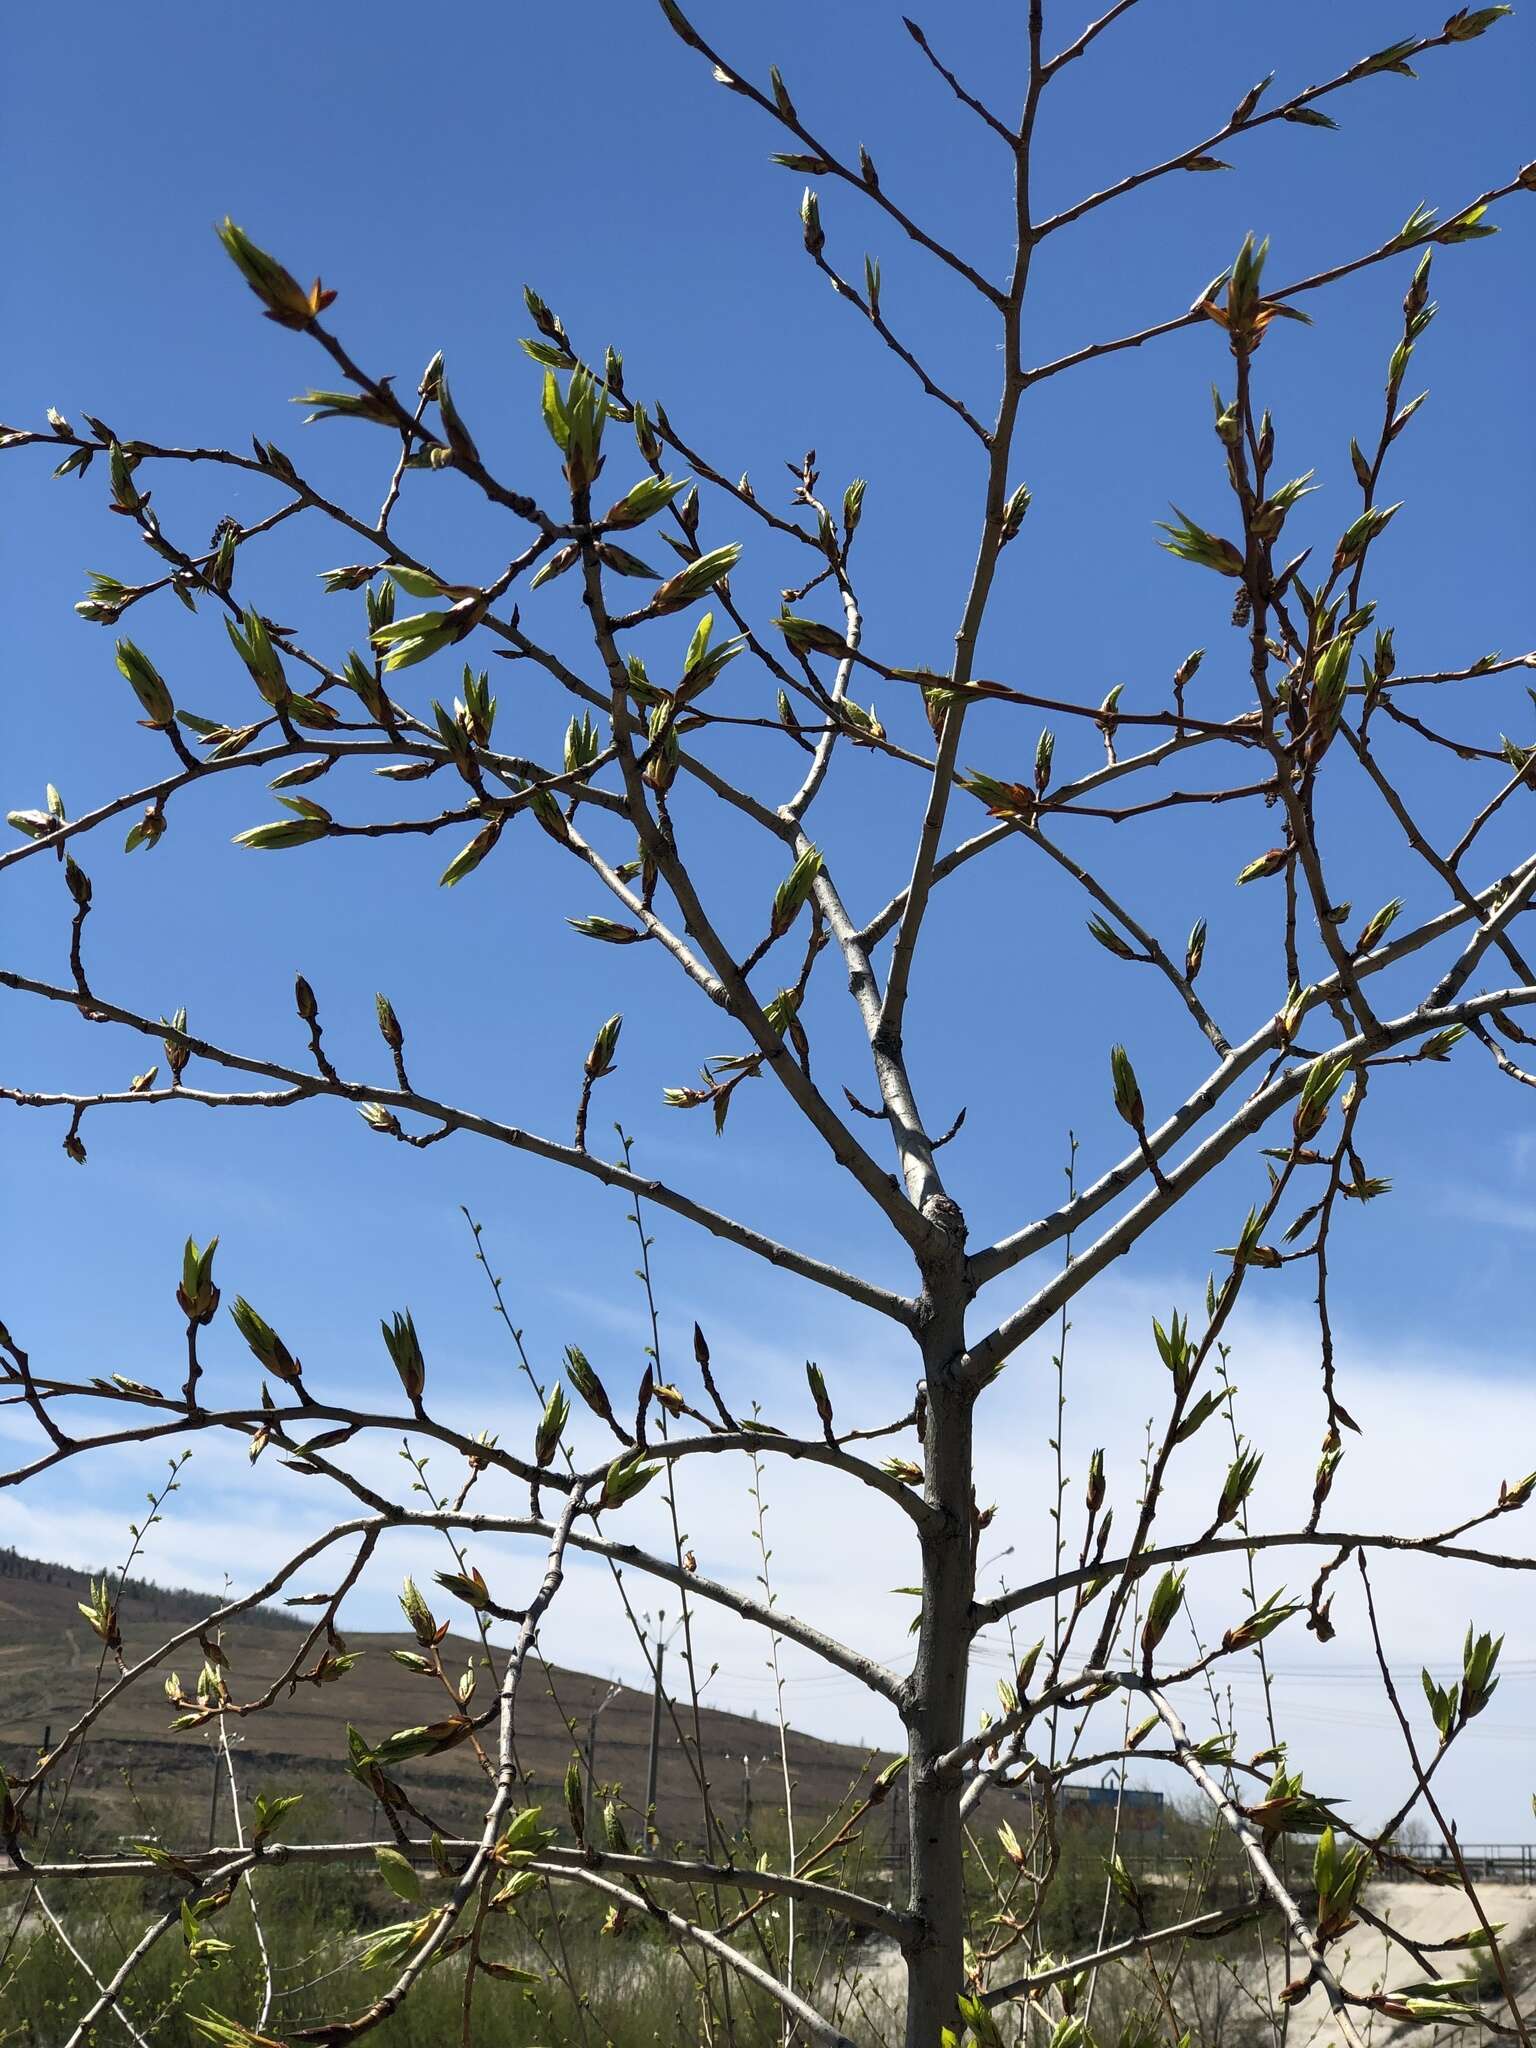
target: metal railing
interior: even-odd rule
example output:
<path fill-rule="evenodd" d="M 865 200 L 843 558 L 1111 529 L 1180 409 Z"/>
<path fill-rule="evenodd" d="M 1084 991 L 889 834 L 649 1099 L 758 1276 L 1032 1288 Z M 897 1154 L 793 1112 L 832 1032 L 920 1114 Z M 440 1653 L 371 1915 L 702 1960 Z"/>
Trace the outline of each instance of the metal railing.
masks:
<path fill-rule="evenodd" d="M 1492 1880 L 1536 1884 L 1536 1845 L 1528 1843 L 1490 1843 L 1486 1844 L 1458 1844 L 1461 1860 L 1473 1881 Z M 1443 1843 L 1412 1851 L 1414 1860 L 1438 1872 L 1449 1871 L 1455 1875 L 1457 1861 Z"/>
<path fill-rule="evenodd" d="M 1235 1843 L 1223 1843 L 1213 1857 L 1208 1847 L 1197 1852 L 1122 1840 L 1119 1855 L 1135 1877 L 1186 1879 L 1206 1872 L 1213 1879 L 1230 1877 L 1245 1868 L 1241 1852 Z M 1475 1882 L 1504 1882 L 1536 1886 L 1536 1843 L 1458 1843 L 1460 1858 L 1469 1878 Z M 1398 1845 L 1407 1867 L 1390 1866 L 1380 1874 L 1387 1881 L 1459 1881 L 1456 1858 L 1445 1844 Z M 1292 1869 L 1310 1868 L 1313 1837 L 1293 1837 Z"/>

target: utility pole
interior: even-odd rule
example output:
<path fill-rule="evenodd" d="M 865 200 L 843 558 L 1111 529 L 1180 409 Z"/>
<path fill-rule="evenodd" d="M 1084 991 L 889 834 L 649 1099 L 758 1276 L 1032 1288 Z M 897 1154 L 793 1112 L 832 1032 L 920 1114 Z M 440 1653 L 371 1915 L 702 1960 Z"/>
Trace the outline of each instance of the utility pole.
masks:
<path fill-rule="evenodd" d="M 683 1625 L 680 1618 L 670 1635 L 664 1633 L 665 1610 L 658 1610 L 656 1617 L 655 1653 L 652 1665 L 653 1679 L 653 1693 L 644 1812 L 648 1843 L 652 1834 L 660 1835 L 655 1826 L 655 1818 L 662 1711 L 664 1701 L 663 1672 L 665 1654 L 669 1643 Z"/>
<path fill-rule="evenodd" d="M 212 1775 L 208 1824 L 208 1847 L 210 1851 L 215 1845 L 218 1808 L 221 1785 L 220 1768 L 221 1759 L 218 1749 L 211 1751 Z"/>
<path fill-rule="evenodd" d="M 595 1706 L 589 1716 L 585 1760 L 587 1783 L 586 1812 L 586 1832 L 588 1841 L 597 1841 L 601 1834 L 601 1816 L 597 1794 L 596 1759 L 598 1718 L 619 1694 L 621 1688 L 615 1683 Z"/>
<path fill-rule="evenodd" d="M 656 1820 L 657 1787 L 663 1694 L 663 1674 L 666 1640 L 658 1638 L 654 1664 L 654 1680 L 645 1802 L 645 1814 L 648 1836 L 659 1836 Z"/>

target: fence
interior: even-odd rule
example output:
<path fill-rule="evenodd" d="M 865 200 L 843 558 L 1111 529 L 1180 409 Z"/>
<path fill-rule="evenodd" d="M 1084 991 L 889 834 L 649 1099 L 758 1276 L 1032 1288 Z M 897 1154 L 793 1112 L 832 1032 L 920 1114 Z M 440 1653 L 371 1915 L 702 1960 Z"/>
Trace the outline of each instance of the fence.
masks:
<path fill-rule="evenodd" d="M 1136 1878 L 1185 1880 L 1209 1870 L 1213 1878 L 1226 1878 L 1247 1869 L 1241 1850 L 1235 1842 L 1221 1842 L 1213 1856 L 1208 1848 L 1196 1853 L 1122 1843 L 1120 1853 L 1123 1861 Z M 1470 1881 L 1536 1885 L 1536 1843 L 1459 1843 L 1457 1848 Z M 1407 1867 L 1391 1866 L 1382 1874 L 1393 1881 L 1460 1882 L 1456 1859 L 1445 1844 L 1400 1846 Z M 1310 1866 L 1315 1837 L 1292 1837 L 1291 1870 Z"/>

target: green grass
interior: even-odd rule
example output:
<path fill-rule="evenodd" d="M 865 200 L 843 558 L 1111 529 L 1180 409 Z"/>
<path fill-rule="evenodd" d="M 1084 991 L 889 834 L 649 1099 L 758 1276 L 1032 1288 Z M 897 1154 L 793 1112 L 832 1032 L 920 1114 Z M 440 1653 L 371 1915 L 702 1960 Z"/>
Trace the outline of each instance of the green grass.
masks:
<path fill-rule="evenodd" d="M 489 2048 L 688 2048 L 709 2033 L 747 2048 L 776 2048 L 782 2032 L 776 2004 L 733 1973 L 727 1989 L 718 1965 L 705 1969 L 695 1949 L 683 1956 L 643 1913 L 604 1930 L 608 1901 L 569 1883 L 555 1889 L 541 1887 L 485 1923 L 484 1955 L 538 1975 L 531 1985 L 478 1976 L 471 2043 Z M 357 1865 L 291 1864 L 258 1872 L 255 1896 L 274 1976 L 266 2033 L 286 2041 L 295 2030 L 358 2015 L 376 2000 L 397 1974 L 398 1957 L 367 1969 L 360 1960 L 370 1934 L 429 1909 L 445 1892 L 444 1882 L 428 1872 L 419 1904 L 402 1902 L 367 1862 Z M 195 1959 L 178 1926 L 164 1934 L 123 1993 L 123 2014 L 153 2048 L 207 2048 L 193 2019 L 210 2011 L 254 2028 L 264 2005 L 265 1971 L 247 1887 L 199 1927 L 229 1950 Z M 17 1920 L 24 1899 L 19 1891 L 0 1896 L 0 1950 L 16 1931 L 8 1959 L 0 1968 L 0 2048 L 59 2048 L 98 1996 L 87 1974 L 36 1907 Z M 168 1876 L 53 1887 L 48 1899 L 85 1964 L 104 1982 L 151 1921 L 176 1904 L 184 1887 Z M 461 1951 L 429 1969 L 401 2009 L 367 2036 L 384 2048 L 449 2048 L 460 2041 L 466 1958 Z M 844 1961 L 846 1937 L 818 1916 L 800 1909 L 801 1985 Z M 732 1938 L 736 1947 L 771 1969 L 782 1970 L 783 1907 L 775 1900 Z M 49 1853 L 61 1857 L 109 1847 L 82 1804 Z M 667 1905 L 710 1924 L 714 1899 L 670 1884 L 656 1889 Z M 143 1802 L 144 1833 L 185 1841 L 187 1816 Z M 332 1817 L 318 1801 L 293 1838 L 333 1836 Z M 749 1870 L 762 1850 L 777 1862 L 778 1842 L 733 1842 L 732 1859 Z M 122 2047 L 129 2038 L 120 2020 L 106 2015 L 92 2031 L 91 2042 Z M 721 1895 L 728 1915 L 742 1902 L 729 1891 Z M 767 1834 L 781 1832 L 782 1818 L 771 1816 Z M 871 1884 L 849 1869 L 849 1882 Z"/>
<path fill-rule="evenodd" d="M 544 1894 L 532 1894 L 516 1918 L 491 1921 L 484 1952 L 496 1960 L 541 1973 L 534 1985 L 479 1978 L 472 2042 L 510 2048 L 580 2044 L 582 2048 L 681 2048 L 704 2037 L 704 1974 L 696 1960 L 685 1960 L 641 1917 L 614 1934 L 600 1932 L 601 1913 L 562 1889 L 557 1909 Z M 274 1997 L 267 2029 L 276 2036 L 364 2011 L 392 1979 L 393 1964 L 366 1971 L 356 1962 L 362 1936 L 411 1912 L 369 1872 L 307 1866 L 257 1879 L 263 1926 L 274 1964 Z M 245 1893 L 206 1925 L 232 1952 L 200 1967 L 191 1960 L 179 1930 L 168 1932 L 136 1975 L 124 1999 L 125 2015 L 156 2048 L 206 2048 L 191 2018 L 210 2010 L 253 2026 L 261 2009 L 264 1972 Z M 96 1995 L 47 1922 L 33 1914 L 17 1946 L 0 2005 L 0 2043 L 54 2048 L 68 2036 Z M 152 1914 L 171 1900 L 136 1884 L 112 1883 L 64 1917 L 71 1940 L 100 1977 L 109 1974 Z M 429 1971 L 401 2009 L 368 2036 L 383 2048 L 444 2048 L 459 2040 L 466 1960 L 461 1953 Z M 731 2041 L 768 2047 L 781 2039 L 776 2006 L 736 1978 L 729 1991 Z M 120 2022 L 104 2019 L 92 2039 L 127 2042 Z M 716 1971 L 707 1991 L 719 2018 L 725 2001 Z M 824 1929 L 805 1928 L 817 1948 Z"/>
<path fill-rule="evenodd" d="M 690 1947 L 681 1952 L 643 1912 L 604 1929 L 608 1900 L 571 1883 L 537 1889 L 485 1923 L 483 1953 L 494 1962 L 536 1974 L 533 1983 L 478 1976 L 470 2032 L 461 2028 L 466 1959 L 462 1949 L 428 1970 L 402 2008 L 366 2037 L 387 2048 L 649 2048 L 689 2048 L 706 2038 L 736 2048 L 779 2048 L 781 2011 L 768 1997 Z M 362 1965 L 370 1934 L 430 1909 L 444 1895 L 445 1881 L 428 1872 L 419 1904 L 398 1899 L 372 1864 L 293 1864 L 266 1867 L 256 1876 L 256 1899 L 274 1974 L 270 2001 L 247 1887 L 200 1929 L 229 1948 L 198 1958 L 175 1926 L 163 1936 L 124 1994 L 124 2015 L 151 2048 L 205 2048 L 194 2019 L 210 2011 L 254 2028 L 266 2006 L 265 2033 L 278 2040 L 364 2012 L 393 1981 L 401 1958 Z M 35 1908 L 16 1926 L 22 1895 L 0 1895 L 0 1949 L 16 1933 L 0 1973 L 0 2048 L 60 2048 L 97 1995 L 86 1973 Z M 901 1978 L 893 1954 L 802 1907 L 797 1912 L 796 1985 L 855 2039 L 873 2048 L 890 2038 Z M 1107 1835 L 1067 1828 L 1038 1930 L 1038 1946 L 1056 1954 L 1089 1951 L 1135 1926 L 1129 1908 L 1106 1889 Z M 167 1875 L 54 1888 L 49 1900 L 91 1971 L 104 1981 L 150 1922 L 177 1902 L 182 1887 Z M 1159 1883 L 1152 1919 L 1177 1918 L 1213 1893 L 1213 1872 L 1199 1868 L 1206 1829 L 1172 1813 L 1162 1845 L 1194 1859 L 1188 1880 Z M 729 1937 L 738 1950 L 782 1978 L 789 1916 L 785 1902 L 774 1899 Z M 120 1845 L 119 1828 L 77 1796 L 49 1854 L 63 1857 Z M 207 1822 L 171 1796 L 134 1799 L 135 1822 L 146 1837 L 186 1843 Z M 706 1926 L 736 1914 L 743 1900 L 657 1883 L 656 1898 Z M 727 1845 L 736 1868 L 750 1869 L 763 1853 L 774 1868 L 784 1868 L 783 1816 L 765 1811 L 754 1840 L 738 1836 Z M 886 1900 L 898 1886 L 879 1857 L 853 1845 L 836 1876 L 854 1890 Z M 284 1838 L 333 1840 L 349 1831 L 323 1795 L 305 1798 Z M 987 1864 L 1005 1879 L 1004 1906 L 1028 1918 L 1029 1888 L 1012 1882 L 988 1824 L 976 1835 Z M 1147 1982 L 1116 1970 L 1101 1986 L 1104 2018 L 1146 2000 Z M 968 1875 L 976 1928 L 986 1927 L 996 1906 L 987 1872 L 973 1856 Z M 94 2048 L 123 2048 L 129 2038 L 120 2020 L 107 2015 L 93 2029 Z M 884 1813 L 871 1817 L 870 1845 L 883 1850 L 890 1830 Z M 1027 1947 L 1001 1961 L 996 1975 L 1012 1975 Z M 667 1844 L 684 1854 L 701 1854 L 698 1844 Z M 1002 2031 L 1012 2041 L 1018 2015 L 1009 2014 Z"/>

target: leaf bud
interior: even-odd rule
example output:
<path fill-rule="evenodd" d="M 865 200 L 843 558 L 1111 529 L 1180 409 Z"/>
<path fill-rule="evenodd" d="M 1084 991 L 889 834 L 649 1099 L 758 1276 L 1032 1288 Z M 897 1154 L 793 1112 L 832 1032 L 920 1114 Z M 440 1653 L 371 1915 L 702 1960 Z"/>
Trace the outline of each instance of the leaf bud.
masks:
<path fill-rule="evenodd" d="M 390 1322 L 381 1322 L 380 1329 L 389 1355 L 408 1397 L 414 1405 L 419 1405 L 424 1391 L 425 1379 L 424 1357 L 411 1311 L 407 1310 L 394 1313 Z"/>

